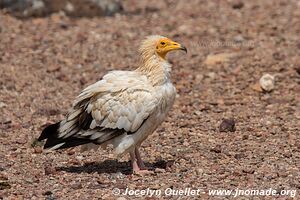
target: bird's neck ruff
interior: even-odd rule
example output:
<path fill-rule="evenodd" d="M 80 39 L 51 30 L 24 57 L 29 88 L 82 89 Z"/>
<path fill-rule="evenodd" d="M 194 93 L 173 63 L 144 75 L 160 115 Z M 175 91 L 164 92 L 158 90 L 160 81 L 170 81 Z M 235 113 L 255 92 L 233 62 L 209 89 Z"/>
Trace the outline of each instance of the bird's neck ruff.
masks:
<path fill-rule="evenodd" d="M 141 72 L 146 75 L 154 86 L 165 84 L 165 83 L 170 81 L 170 78 L 171 64 L 166 60 L 157 55 L 155 51 L 146 51 L 146 50 L 141 52 L 141 60 L 140 67 L 136 70 Z"/>

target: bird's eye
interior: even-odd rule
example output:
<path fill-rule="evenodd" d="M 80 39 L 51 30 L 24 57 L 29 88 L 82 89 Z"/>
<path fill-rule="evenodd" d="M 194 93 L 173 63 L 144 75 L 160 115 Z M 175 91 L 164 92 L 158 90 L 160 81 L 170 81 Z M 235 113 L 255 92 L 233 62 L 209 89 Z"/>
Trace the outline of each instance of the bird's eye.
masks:
<path fill-rule="evenodd" d="M 165 45 L 165 42 L 161 42 L 161 45 Z"/>

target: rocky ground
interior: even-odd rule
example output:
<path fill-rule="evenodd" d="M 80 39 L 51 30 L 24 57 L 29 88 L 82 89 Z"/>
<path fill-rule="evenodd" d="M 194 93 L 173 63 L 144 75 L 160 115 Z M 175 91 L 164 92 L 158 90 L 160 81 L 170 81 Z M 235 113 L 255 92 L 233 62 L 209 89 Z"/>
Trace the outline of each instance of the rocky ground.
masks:
<path fill-rule="evenodd" d="M 164 199 L 232 199 L 234 196 L 211 196 L 208 192 L 212 189 L 274 189 L 278 192 L 291 189 L 300 191 L 300 60 L 300 4 L 298 0 L 283 1 L 255 0 L 251 1 L 219 0 L 207 1 L 137 1 L 123 1 L 124 12 L 111 17 L 77 18 L 66 17 L 63 13 L 55 13 L 43 18 L 18 19 L 10 15 L 4 10 L 0 11 L 0 182 L 0 199 L 145 199 L 155 199 L 160 197 L 113 195 L 113 188 L 119 188 L 122 193 L 126 189 L 149 189 L 163 191 L 167 188 L 180 189 L 188 188 L 201 189 L 200 196 L 163 196 Z M 63 118 L 75 97 L 85 87 L 101 78 L 107 71 L 115 69 L 127 70 L 136 68 L 138 61 L 137 49 L 141 40 L 149 34 L 161 34 L 187 45 L 188 55 L 181 52 L 174 52 L 168 57 L 173 66 L 172 79 L 176 86 L 178 95 L 175 105 L 165 122 L 143 145 L 142 153 L 148 166 L 153 168 L 155 174 L 143 177 L 131 175 L 128 156 L 117 160 L 109 151 L 101 150 L 81 153 L 78 148 L 50 153 L 43 153 L 40 146 L 35 142 L 45 124 L 55 122 Z M 259 84 L 259 79 L 267 73 L 274 77 L 274 89 L 269 92 L 263 91 Z M 292 199 L 290 195 L 265 196 L 242 196 L 234 199 Z M 226 123 L 219 127 L 224 119 L 232 119 L 229 123 L 235 123 L 235 127 L 228 127 Z M 298 193 L 294 199 L 300 198 Z"/>

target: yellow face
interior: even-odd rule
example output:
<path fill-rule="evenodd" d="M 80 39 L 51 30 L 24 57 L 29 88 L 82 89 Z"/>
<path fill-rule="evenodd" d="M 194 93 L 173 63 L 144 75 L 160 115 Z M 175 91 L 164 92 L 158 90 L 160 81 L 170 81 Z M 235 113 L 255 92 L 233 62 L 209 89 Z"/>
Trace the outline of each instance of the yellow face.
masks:
<path fill-rule="evenodd" d="M 186 52 L 187 52 L 187 48 L 182 45 L 167 38 L 163 38 L 159 40 L 156 45 L 156 51 L 159 56 L 164 59 L 165 59 L 166 54 L 171 51 L 176 50 L 182 50 Z"/>

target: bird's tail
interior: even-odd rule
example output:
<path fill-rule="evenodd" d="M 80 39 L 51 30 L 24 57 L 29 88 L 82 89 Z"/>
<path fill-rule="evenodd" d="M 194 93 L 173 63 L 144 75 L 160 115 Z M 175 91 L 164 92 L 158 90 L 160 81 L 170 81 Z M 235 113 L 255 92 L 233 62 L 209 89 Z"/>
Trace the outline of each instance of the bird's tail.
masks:
<path fill-rule="evenodd" d="M 89 143 L 91 141 L 83 138 L 69 137 L 65 138 L 61 137 L 59 137 L 59 132 L 60 122 L 57 123 L 53 124 L 52 124 L 46 127 L 42 132 L 39 138 L 38 137 L 38 141 L 41 141 L 46 139 L 46 142 L 44 146 L 44 149 L 48 149 L 52 150 L 68 148 L 80 145 Z"/>

